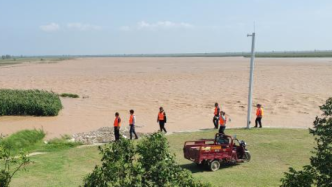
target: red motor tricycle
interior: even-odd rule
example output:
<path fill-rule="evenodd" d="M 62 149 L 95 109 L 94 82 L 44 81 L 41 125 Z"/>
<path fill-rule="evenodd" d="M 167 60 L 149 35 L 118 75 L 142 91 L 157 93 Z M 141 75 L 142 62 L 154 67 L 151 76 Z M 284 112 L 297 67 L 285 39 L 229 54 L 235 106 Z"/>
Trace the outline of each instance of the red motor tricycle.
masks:
<path fill-rule="evenodd" d="M 236 136 L 232 137 L 227 135 L 217 133 L 215 136 L 215 139 L 204 139 L 196 141 L 186 141 L 183 149 L 185 158 L 194 162 L 200 166 L 205 166 L 212 171 L 217 171 L 222 163 L 236 163 L 249 162 L 251 158 L 250 152 L 247 150 L 245 141 L 241 140 L 239 141 Z"/>

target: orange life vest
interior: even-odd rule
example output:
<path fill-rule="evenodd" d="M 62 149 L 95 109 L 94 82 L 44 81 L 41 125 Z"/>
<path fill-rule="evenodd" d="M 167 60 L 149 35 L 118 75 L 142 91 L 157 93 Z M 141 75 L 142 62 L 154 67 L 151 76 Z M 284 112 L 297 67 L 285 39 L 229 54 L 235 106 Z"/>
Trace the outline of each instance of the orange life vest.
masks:
<path fill-rule="evenodd" d="M 121 118 L 120 117 L 116 117 L 114 121 L 114 127 L 120 127 L 121 125 Z M 120 121 L 120 122 L 119 123 L 119 121 Z"/>
<path fill-rule="evenodd" d="M 133 124 L 133 119 L 134 115 L 130 115 L 129 122 L 129 124 Z"/>
<path fill-rule="evenodd" d="M 227 116 L 225 116 L 225 121 L 221 116 L 219 122 L 221 126 L 225 126 L 225 125 L 227 121 Z"/>
<path fill-rule="evenodd" d="M 158 119 L 159 121 L 163 121 L 165 119 L 164 112 L 159 112 L 158 115 Z"/>
<path fill-rule="evenodd" d="M 218 107 L 215 107 L 214 115 L 217 116 L 218 114 Z"/>
<path fill-rule="evenodd" d="M 256 116 L 263 116 L 263 109 L 262 108 L 258 108 L 256 111 Z"/>

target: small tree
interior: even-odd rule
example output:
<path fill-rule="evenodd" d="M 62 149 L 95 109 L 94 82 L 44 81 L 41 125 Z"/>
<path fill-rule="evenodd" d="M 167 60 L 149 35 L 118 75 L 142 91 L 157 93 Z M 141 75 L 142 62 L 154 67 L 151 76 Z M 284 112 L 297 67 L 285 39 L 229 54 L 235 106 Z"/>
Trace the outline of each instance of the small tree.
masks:
<path fill-rule="evenodd" d="M 194 180 L 190 172 L 178 166 L 174 160 L 174 156 L 169 153 L 167 139 L 160 133 L 155 133 L 146 137 L 145 137 L 139 142 L 137 146 L 134 145 L 133 141 L 122 139 L 120 141 L 108 144 L 104 148 L 100 148 L 101 153 L 103 154 L 102 161 L 102 166 L 96 166 L 93 172 L 84 179 L 84 186 L 88 187 L 92 186 L 97 187 L 127 187 L 144 186 L 151 187 L 155 186 L 162 187 L 184 186 L 197 187 L 211 186 L 208 184 L 204 184 L 198 181 Z"/>
<path fill-rule="evenodd" d="M 131 187 L 140 186 L 142 180 L 141 178 L 143 174 L 144 170 L 142 169 L 141 164 L 137 162 L 135 149 L 133 143 L 129 140 L 125 139 L 121 139 L 121 141 L 109 144 L 103 148 L 99 147 L 100 152 L 103 156 L 101 160 L 102 162 L 102 166 L 96 166 L 93 172 L 87 176 L 84 180 L 84 186 L 89 187 L 109 187 L 107 186 L 116 187 Z"/>
<path fill-rule="evenodd" d="M 209 186 L 208 184 L 204 184 L 200 182 L 193 179 L 192 175 L 189 171 L 182 168 L 175 162 L 175 156 L 169 152 L 169 147 L 168 142 L 166 138 L 163 134 L 159 133 L 155 133 L 146 137 L 139 143 L 137 147 L 137 151 L 140 155 L 139 160 L 146 172 L 145 172 L 143 180 L 143 186 L 167 186 L 171 187 L 176 186 L 189 186 L 193 187 L 197 186 Z"/>
<path fill-rule="evenodd" d="M 332 187 L 332 98 L 329 98 L 324 105 L 320 106 L 320 108 L 323 112 L 323 118 L 316 117 L 314 124 L 314 128 L 309 130 L 310 134 L 311 134 L 315 137 L 316 145 L 313 152 L 314 155 L 310 158 L 310 165 L 304 166 L 302 171 L 297 171 L 290 167 L 289 173 L 285 173 L 285 178 L 281 179 L 282 185 L 280 186 L 287 187 L 309 187 L 314 185 L 321 187 Z"/>
<path fill-rule="evenodd" d="M 8 187 L 10 183 L 12 178 L 16 173 L 18 171 L 24 167 L 29 161 L 29 160 L 25 153 L 21 152 L 18 156 L 11 156 L 9 149 L 1 145 L 0 146 L 0 160 L 2 165 L 0 165 L 0 186 L 3 187 Z M 12 170 L 11 168 L 14 164 L 14 168 Z"/>

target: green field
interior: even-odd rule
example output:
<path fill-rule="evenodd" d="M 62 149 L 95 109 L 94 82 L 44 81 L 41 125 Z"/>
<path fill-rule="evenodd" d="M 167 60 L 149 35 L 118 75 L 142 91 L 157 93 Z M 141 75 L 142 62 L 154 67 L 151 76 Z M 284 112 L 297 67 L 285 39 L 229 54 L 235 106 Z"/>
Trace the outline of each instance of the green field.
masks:
<path fill-rule="evenodd" d="M 252 53 L 248 52 L 226 52 L 220 53 L 217 52 L 213 53 L 185 53 L 163 54 L 135 54 L 107 55 L 102 56 L 104 57 L 250 57 Z M 258 58 L 319 58 L 332 57 L 332 52 L 331 50 L 328 50 L 324 51 L 280 51 L 260 52 L 256 52 L 255 55 Z M 97 56 L 90 56 L 93 57 L 99 57 Z"/>
<path fill-rule="evenodd" d="M 197 179 L 210 182 L 215 186 L 276 186 L 280 185 L 279 179 L 283 176 L 283 172 L 288 171 L 288 167 L 292 166 L 298 169 L 302 166 L 309 163 L 310 152 L 314 145 L 313 137 L 309 135 L 308 130 L 298 129 L 253 129 L 249 130 L 239 129 L 227 130 L 227 134 L 236 134 L 239 139 L 244 139 L 247 143 L 252 155 L 252 160 L 248 163 L 236 165 L 225 166 L 217 172 L 212 172 L 200 169 L 193 163 L 183 158 L 182 150 L 184 141 L 189 140 L 196 140 L 202 138 L 210 138 L 214 136 L 215 131 L 211 130 L 191 133 L 180 133 L 167 136 L 170 144 L 171 151 L 175 153 L 178 163 L 183 167 L 190 170 Z M 32 163 L 27 167 L 27 171 L 20 171 L 14 178 L 12 182 L 12 186 L 77 186 L 81 184 L 84 176 L 93 170 L 94 166 L 100 162 L 101 155 L 97 152 L 97 146 L 91 147 L 81 147 L 62 149 L 55 151 L 51 151 L 45 154 L 31 157 Z"/>
<path fill-rule="evenodd" d="M 9 59 L 1 59 L 0 57 L 0 66 L 4 66 L 13 65 L 24 63 L 55 63 L 60 61 L 69 59 L 70 58 L 58 57 L 13 57 Z"/>

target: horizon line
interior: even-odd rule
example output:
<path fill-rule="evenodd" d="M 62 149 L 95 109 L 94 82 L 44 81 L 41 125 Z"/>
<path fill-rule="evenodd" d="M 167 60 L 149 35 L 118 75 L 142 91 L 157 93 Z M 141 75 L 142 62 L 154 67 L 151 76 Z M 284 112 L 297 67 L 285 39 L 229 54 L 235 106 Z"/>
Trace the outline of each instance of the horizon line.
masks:
<path fill-rule="evenodd" d="M 4 56 L 8 55 L 12 57 L 19 58 L 23 58 L 44 57 L 197 57 L 201 56 L 204 57 L 217 57 L 238 56 L 247 56 L 251 54 L 250 52 L 198 52 L 194 53 L 188 52 L 186 53 L 131 53 L 103 54 L 99 54 L 73 55 L 69 54 L 57 55 L 14 55 L 4 54 L 0 55 L 0 56 Z M 290 50 L 288 51 L 256 51 L 255 54 L 258 55 L 266 55 L 297 54 L 301 54 L 308 53 L 312 54 L 319 53 L 331 53 L 332 56 L 332 50 L 302 50 L 298 51 Z"/>

